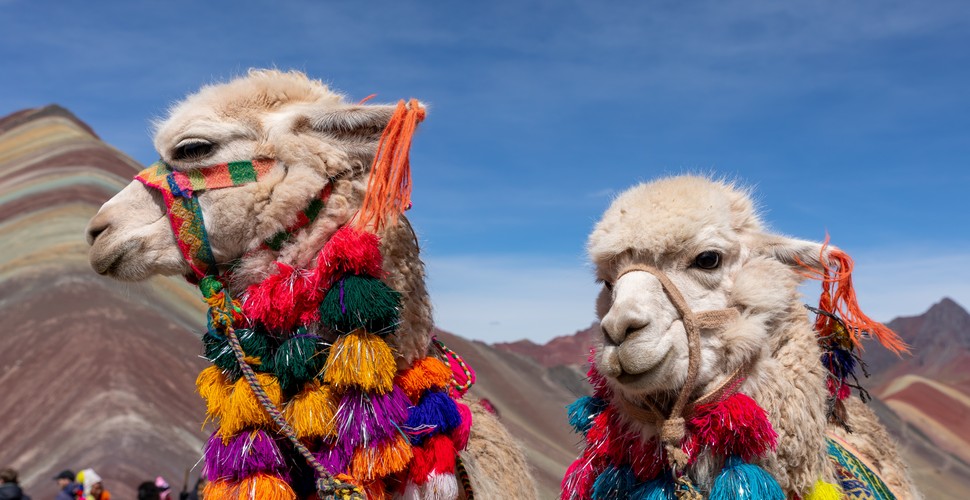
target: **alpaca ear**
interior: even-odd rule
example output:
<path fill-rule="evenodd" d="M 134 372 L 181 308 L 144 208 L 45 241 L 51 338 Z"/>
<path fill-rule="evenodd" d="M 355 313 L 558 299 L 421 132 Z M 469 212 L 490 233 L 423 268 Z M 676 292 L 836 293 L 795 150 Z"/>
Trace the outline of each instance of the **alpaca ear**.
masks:
<path fill-rule="evenodd" d="M 810 269 L 821 273 L 824 269 L 821 259 L 837 248 L 830 245 L 825 246 L 821 243 L 783 236 L 763 233 L 758 233 L 752 236 L 753 241 L 751 247 L 754 254 L 767 256 L 775 259 L 791 267 L 805 270 Z"/>
<path fill-rule="evenodd" d="M 315 114 L 311 114 L 298 122 L 298 124 L 317 132 L 331 135 L 344 140 L 351 140 L 355 142 L 377 142 L 388 123 L 396 108 L 396 105 L 366 105 L 362 104 L 345 106 L 335 109 L 328 109 Z"/>

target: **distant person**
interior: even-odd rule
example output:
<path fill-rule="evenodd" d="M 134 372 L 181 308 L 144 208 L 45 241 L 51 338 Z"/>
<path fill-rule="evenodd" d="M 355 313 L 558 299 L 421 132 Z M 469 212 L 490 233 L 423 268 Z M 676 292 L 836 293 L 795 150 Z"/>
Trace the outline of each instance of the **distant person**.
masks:
<path fill-rule="evenodd" d="M 17 471 L 11 468 L 0 469 L 0 500 L 30 500 L 30 497 L 24 494 L 18 483 L 18 475 Z"/>
<path fill-rule="evenodd" d="M 83 500 L 110 500 L 112 495 L 105 489 L 101 478 L 94 470 L 89 468 L 81 471 L 77 476 L 78 480 L 83 486 Z"/>
<path fill-rule="evenodd" d="M 186 491 L 181 492 L 179 496 L 180 500 L 203 500 L 203 492 L 207 481 L 204 476 L 200 476 L 196 483 L 194 488 L 192 492 Z"/>
<path fill-rule="evenodd" d="M 161 476 L 157 476 L 154 485 L 158 488 L 159 492 L 160 500 L 172 500 L 171 493 L 171 488 L 167 481 Z"/>
<path fill-rule="evenodd" d="M 159 489 L 153 481 L 147 481 L 139 484 L 137 491 L 137 500 L 161 500 Z"/>
<path fill-rule="evenodd" d="M 75 475 L 73 471 L 69 470 L 64 470 L 52 479 L 57 481 L 59 490 L 55 500 L 76 500 L 81 489 L 79 484 L 75 482 Z"/>

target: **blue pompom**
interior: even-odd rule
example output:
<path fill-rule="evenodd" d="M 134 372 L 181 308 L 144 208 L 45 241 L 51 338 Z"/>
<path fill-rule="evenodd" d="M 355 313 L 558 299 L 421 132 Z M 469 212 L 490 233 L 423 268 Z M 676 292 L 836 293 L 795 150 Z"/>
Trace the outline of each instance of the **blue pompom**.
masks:
<path fill-rule="evenodd" d="M 665 474 L 658 478 L 641 484 L 633 490 L 629 500 L 676 500 L 676 484 L 672 481 L 668 475 Z"/>
<path fill-rule="evenodd" d="M 759 466 L 745 463 L 737 456 L 731 456 L 726 461 L 724 467 L 715 480 L 709 498 L 711 500 L 785 500 L 785 494 L 775 479 Z"/>
<path fill-rule="evenodd" d="M 851 352 L 840 348 L 834 348 L 830 351 L 823 352 L 821 359 L 823 365 L 834 375 L 841 380 L 854 373 L 856 361 Z"/>
<path fill-rule="evenodd" d="M 630 467 L 625 465 L 619 467 L 613 466 L 606 467 L 597 477 L 593 485 L 592 500 L 625 500 L 629 498 L 633 488 L 636 484 L 637 480 L 635 475 Z"/>
<path fill-rule="evenodd" d="M 408 420 L 405 425 L 405 431 L 410 437 L 411 445 L 419 445 L 427 438 L 440 433 L 447 433 L 461 425 L 461 417 L 455 402 L 446 392 L 430 391 L 425 391 L 418 405 L 409 408 Z"/>
<path fill-rule="evenodd" d="M 593 418 L 604 410 L 608 404 L 600 398 L 589 396 L 583 396 L 578 399 L 566 407 L 570 424 L 577 432 L 586 433 L 592 425 Z"/>

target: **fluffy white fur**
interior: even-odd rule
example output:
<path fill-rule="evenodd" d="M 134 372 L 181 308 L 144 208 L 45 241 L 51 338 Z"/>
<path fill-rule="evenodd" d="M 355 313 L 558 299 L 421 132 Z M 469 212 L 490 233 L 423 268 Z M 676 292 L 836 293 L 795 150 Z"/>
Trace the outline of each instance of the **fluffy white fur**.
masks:
<path fill-rule="evenodd" d="M 695 397 L 714 387 L 747 362 L 754 365 L 740 390 L 755 399 L 766 411 L 778 435 L 778 449 L 760 463 L 778 480 L 789 497 L 808 495 L 816 480 L 834 481 L 834 470 L 826 459 L 825 370 L 820 361 L 820 349 L 796 288 L 802 280 L 798 262 L 819 266 L 822 244 L 766 233 L 747 191 L 731 184 L 697 176 L 682 176 L 662 179 L 634 187 L 616 198 L 589 237 L 588 252 L 604 285 L 596 304 L 603 331 L 595 364 L 606 377 L 617 396 L 631 400 L 648 399 L 665 408 L 684 384 L 688 367 L 687 337 L 680 316 L 653 275 L 636 271 L 617 277 L 629 264 L 646 264 L 659 268 L 675 283 L 694 312 L 737 307 L 742 318 L 722 331 L 701 331 L 701 361 Z M 869 409 L 854 401 L 848 404 L 850 423 L 855 432 L 847 436 L 896 493 L 908 498 L 919 497 L 888 435 Z M 703 491 L 708 491 L 721 464 L 707 454 L 688 472 Z M 695 264 L 696 256 L 709 250 L 721 255 L 717 269 L 702 269 Z M 655 426 L 623 416 L 646 437 L 658 434 Z"/>
<path fill-rule="evenodd" d="M 331 235 L 358 211 L 367 183 L 367 175 L 381 133 L 393 113 L 394 105 L 353 105 L 321 83 L 298 72 L 257 70 L 227 83 L 207 86 L 174 106 L 166 119 L 157 123 L 155 146 L 164 161 L 182 171 L 225 162 L 260 158 L 277 159 L 277 168 L 258 182 L 231 188 L 201 192 L 199 198 L 213 251 L 220 264 L 242 258 L 233 268 L 232 293 L 238 293 L 276 271 L 277 260 L 298 268 L 314 267 L 316 255 Z M 134 181 L 104 205 L 89 224 L 90 262 L 97 272 L 124 281 L 143 280 L 154 274 L 179 275 L 191 272 L 176 245 L 160 195 Z M 397 335 L 389 338 L 402 369 L 427 353 L 432 329 L 432 315 L 417 239 L 406 218 L 400 218 L 399 223 L 379 233 L 388 283 L 403 294 L 402 322 Z M 488 429 L 487 444 L 475 440 L 466 453 L 470 462 L 487 465 L 474 468 L 473 480 L 485 490 L 512 491 L 524 498 L 535 497 L 535 485 L 521 452 L 508 433 L 497 422 Z M 278 253 L 259 247 L 262 241 L 290 225 L 309 202 L 329 183 L 333 183 L 333 192 L 322 214 Z M 189 158 L 180 151 L 186 144 L 211 144 L 207 154 Z M 439 484 L 434 496 L 423 495 L 419 498 L 446 498 L 454 492 Z M 522 464 L 517 470 L 486 466 L 505 463 Z M 482 454 L 502 457 L 498 462 L 478 458 Z"/>

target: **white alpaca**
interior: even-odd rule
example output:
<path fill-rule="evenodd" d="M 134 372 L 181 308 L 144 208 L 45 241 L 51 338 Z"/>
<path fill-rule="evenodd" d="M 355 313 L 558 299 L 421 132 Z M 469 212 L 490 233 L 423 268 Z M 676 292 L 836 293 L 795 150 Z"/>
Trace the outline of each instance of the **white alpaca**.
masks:
<path fill-rule="evenodd" d="M 855 450 L 900 498 L 919 497 L 891 440 L 870 409 L 853 397 L 843 403 L 852 434 L 829 422 L 825 368 L 820 361 L 822 351 L 797 289 L 809 267 L 819 270 L 835 249 L 765 232 L 746 191 L 726 183 L 695 176 L 667 178 L 634 187 L 615 199 L 589 237 L 588 250 L 603 286 L 596 305 L 604 333 L 595 349 L 594 367 L 605 380 L 607 402 L 618 411 L 622 424 L 644 441 L 664 433 L 675 438 L 684 427 L 669 416 L 688 378 L 691 354 L 696 356 L 692 388 L 683 395 L 688 404 L 710 391 L 730 385 L 729 380 L 742 380 L 736 391 L 751 397 L 763 408 L 777 435 L 777 448 L 757 460 L 789 498 L 807 498 L 817 481 L 839 483 L 832 464 L 826 457 L 826 432 L 833 434 Z M 725 460 L 702 448 L 684 469 L 685 480 L 706 497 Z M 688 347 L 687 315 L 699 326 L 695 349 Z M 684 298 L 680 310 L 672 297 L 679 293 Z M 680 454 L 679 448 L 667 447 L 670 453 Z M 575 485 L 575 474 L 564 485 Z"/>
<path fill-rule="evenodd" d="M 200 190 L 197 194 L 214 259 L 220 271 L 232 270 L 229 291 L 237 298 L 250 286 L 277 272 L 277 263 L 297 269 L 316 268 L 316 256 L 334 233 L 357 214 L 367 189 L 369 169 L 382 133 L 396 106 L 349 103 L 318 81 L 296 72 L 252 71 L 246 76 L 224 84 L 207 86 L 172 108 L 168 117 L 156 125 L 155 146 L 164 161 L 179 173 L 233 161 L 257 159 L 274 162 L 274 167 L 254 181 L 226 189 Z M 160 193 L 134 181 L 104 205 L 88 227 L 91 266 L 99 273 L 125 281 L 143 280 L 155 274 L 191 275 L 192 270 L 176 243 Z M 394 336 L 388 337 L 400 371 L 411 366 L 414 361 L 429 354 L 433 321 L 417 240 L 406 218 L 402 217 L 380 231 L 385 283 L 402 294 L 401 321 Z M 535 497 L 535 486 L 520 449 L 495 417 L 474 404 L 473 432 L 462 458 L 478 498 L 497 498 L 507 493 L 526 498 Z M 461 490 L 452 477 L 450 483 L 433 482 L 398 493 L 408 498 L 451 499 Z M 296 230 L 280 248 L 272 248 L 264 242 L 297 223 L 302 211 L 318 198 L 326 200 L 318 218 Z"/>

